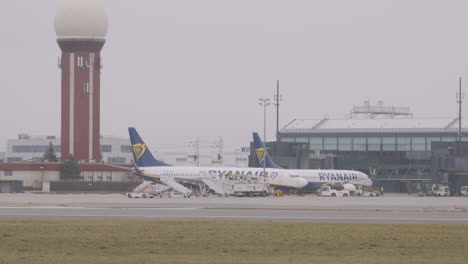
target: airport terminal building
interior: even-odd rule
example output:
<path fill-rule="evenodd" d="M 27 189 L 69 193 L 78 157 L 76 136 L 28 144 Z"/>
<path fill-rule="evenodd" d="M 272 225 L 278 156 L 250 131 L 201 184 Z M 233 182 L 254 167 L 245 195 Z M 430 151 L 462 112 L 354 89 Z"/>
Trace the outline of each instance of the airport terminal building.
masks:
<path fill-rule="evenodd" d="M 266 144 L 272 157 L 277 164 L 285 168 L 318 169 L 353 169 L 368 173 L 373 179 L 375 187 L 383 186 L 385 190 L 395 192 L 406 192 L 410 188 L 415 192 L 426 192 L 433 183 L 451 184 L 455 190 L 461 185 L 468 185 L 467 179 L 460 174 L 468 164 L 465 158 L 468 145 L 468 119 L 462 119 L 462 126 L 461 142 L 458 144 L 458 118 L 433 119 L 429 118 L 394 117 L 387 118 L 309 119 L 294 119 L 279 131 L 278 142 L 270 142 Z M 450 175 L 455 173 L 459 175 L 456 179 Z M 251 158 L 249 164 L 254 164 Z M 250 156 L 255 157 L 252 151 Z"/>

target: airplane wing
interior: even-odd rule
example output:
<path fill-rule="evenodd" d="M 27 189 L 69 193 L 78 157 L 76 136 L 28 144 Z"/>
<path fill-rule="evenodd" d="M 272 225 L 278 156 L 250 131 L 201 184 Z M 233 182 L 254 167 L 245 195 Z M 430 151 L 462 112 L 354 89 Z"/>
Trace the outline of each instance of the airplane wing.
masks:
<path fill-rule="evenodd" d="M 134 172 L 135 171 L 134 167 L 121 166 L 117 165 L 107 164 L 102 164 L 102 165 L 114 168 L 122 169 L 123 170 L 130 171 Z"/>

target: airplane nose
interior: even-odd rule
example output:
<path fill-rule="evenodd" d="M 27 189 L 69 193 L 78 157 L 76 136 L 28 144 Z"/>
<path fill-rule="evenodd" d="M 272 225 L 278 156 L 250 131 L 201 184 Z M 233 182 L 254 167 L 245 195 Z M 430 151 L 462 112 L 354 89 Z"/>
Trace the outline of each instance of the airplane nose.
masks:
<path fill-rule="evenodd" d="M 302 188 L 308 185 L 308 181 L 306 179 L 302 178 L 297 178 L 297 184 L 298 188 Z"/>
<path fill-rule="evenodd" d="M 373 184 L 373 182 L 371 178 L 367 175 L 363 173 L 364 179 L 366 180 L 364 180 L 367 185 L 368 186 L 372 186 Z"/>

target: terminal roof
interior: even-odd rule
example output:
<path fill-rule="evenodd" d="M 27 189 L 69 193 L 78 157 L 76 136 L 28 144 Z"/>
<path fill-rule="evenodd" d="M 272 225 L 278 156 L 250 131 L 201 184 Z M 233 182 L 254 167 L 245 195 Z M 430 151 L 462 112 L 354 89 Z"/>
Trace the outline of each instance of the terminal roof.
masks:
<path fill-rule="evenodd" d="M 332 119 L 325 118 L 321 119 L 295 119 L 281 129 L 281 133 L 317 133 L 348 132 L 453 132 L 458 130 L 458 118 L 453 119 L 449 118 L 384 118 L 350 119 Z M 468 131 L 468 119 L 462 119 L 462 131 Z"/>

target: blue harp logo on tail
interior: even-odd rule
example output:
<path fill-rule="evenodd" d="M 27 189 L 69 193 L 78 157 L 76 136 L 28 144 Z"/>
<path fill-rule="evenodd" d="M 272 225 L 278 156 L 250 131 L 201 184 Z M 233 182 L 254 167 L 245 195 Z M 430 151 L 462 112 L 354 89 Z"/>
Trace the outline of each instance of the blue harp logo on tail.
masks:
<path fill-rule="evenodd" d="M 146 149 L 146 145 L 144 144 L 139 143 L 137 144 L 132 145 L 134 154 L 135 154 L 137 160 L 139 160 L 144 153 L 145 153 Z"/>
<path fill-rule="evenodd" d="M 256 149 L 256 154 L 258 158 L 260 164 L 262 164 L 264 161 L 266 155 L 265 150 L 264 148 L 260 148 Z"/>

